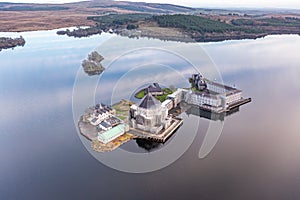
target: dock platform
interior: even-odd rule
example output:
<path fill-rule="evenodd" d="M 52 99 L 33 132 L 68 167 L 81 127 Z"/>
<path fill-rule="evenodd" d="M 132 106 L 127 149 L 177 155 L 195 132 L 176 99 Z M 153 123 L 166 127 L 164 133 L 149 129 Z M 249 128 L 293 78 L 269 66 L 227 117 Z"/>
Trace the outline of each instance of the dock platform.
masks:
<path fill-rule="evenodd" d="M 174 118 L 173 117 L 173 121 L 170 127 L 162 131 L 161 133 L 157 134 L 152 134 L 148 132 L 144 131 L 138 129 L 130 128 L 129 133 L 135 136 L 136 138 L 145 139 L 157 142 L 165 143 L 176 131 L 183 123 L 183 120 L 180 118 L 176 118 L 178 117 Z"/>
<path fill-rule="evenodd" d="M 246 104 L 252 101 L 251 97 L 246 99 L 242 99 L 234 103 L 229 105 L 226 109 L 215 110 L 210 107 L 211 106 L 203 105 L 198 105 L 198 107 L 202 110 L 218 114 L 226 113 L 231 111 L 231 110 L 241 106 L 242 105 Z"/>

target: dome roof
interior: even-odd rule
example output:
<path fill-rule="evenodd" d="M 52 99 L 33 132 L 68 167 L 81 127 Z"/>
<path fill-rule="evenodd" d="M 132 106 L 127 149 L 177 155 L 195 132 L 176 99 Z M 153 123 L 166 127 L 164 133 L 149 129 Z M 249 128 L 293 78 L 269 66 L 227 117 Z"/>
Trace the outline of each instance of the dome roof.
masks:
<path fill-rule="evenodd" d="M 161 102 L 154 97 L 149 93 L 141 100 L 141 102 L 139 106 L 140 108 L 149 109 L 155 109 L 159 107 L 161 107 Z"/>

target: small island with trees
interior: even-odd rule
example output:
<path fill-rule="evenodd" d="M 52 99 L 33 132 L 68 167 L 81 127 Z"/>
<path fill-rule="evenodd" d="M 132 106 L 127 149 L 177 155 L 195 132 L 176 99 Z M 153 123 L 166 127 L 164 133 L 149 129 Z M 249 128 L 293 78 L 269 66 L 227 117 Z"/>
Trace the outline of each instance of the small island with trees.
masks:
<path fill-rule="evenodd" d="M 105 59 L 96 51 L 94 51 L 89 54 L 87 59 L 86 59 L 82 62 L 82 66 L 85 72 L 86 73 L 90 76 L 96 75 L 100 75 L 105 69 L 102 65 L 101 62 Z"/>
<path fill-rule="evenodd" d="M 5 37 L 0 37 L 0 51 L 2 51 L 2 49 L 8 49 L 13 48 L 19 46 L 24 46 L 25 44 L 25 39 L 21 36 L 17 38 Z"/>
<path fill-rule="evenodd" d="M 96 27 L 92 26 L 91 27 L 85 28 L 78 27 L 78 28 L 71 31 L 69 29 L 57 31 L 57 34 L 60 35 L 66 35 L 70 37 L 80 38 L 83 37 L 88 37 L 92 35 L 101 34 L 102 32 L 102 30 Z"/>

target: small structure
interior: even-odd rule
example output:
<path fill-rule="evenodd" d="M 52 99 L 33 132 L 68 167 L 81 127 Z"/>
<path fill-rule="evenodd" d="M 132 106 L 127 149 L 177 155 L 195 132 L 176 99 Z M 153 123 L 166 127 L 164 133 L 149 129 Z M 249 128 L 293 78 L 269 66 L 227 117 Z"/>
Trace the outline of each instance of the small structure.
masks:
<path fill-rule="evenodd" d="M 117 126 L 116 126 L 113 128 L 109 129 L 109 130 L 102 133 L 99 133 L 98 136 L 98 140 L 103 143 L 106 144 L 110 142 L 124 134 L 126 131 L 126 126 L 125 124 L 121 124 Z"/>
<path fill-rule="evenodd" d="M 187 92 L 187 90 L 179 88 L 175 91 L 175 92 L 167 96 L 167 99 L 172 101 L 173 102 L 173 106 L 174 108 L 177 107 L 180 102 L 184 100 Z"/>
<path fill-rule="evenodd" d="M 90 112 L 90 117 L 88 119 L 92 125 L 96 126 L 100 124 L 101 122 L 110 117 L 111 117 L 114 112 L 109 106 L 97 104 L 92 112 Z"/>
<path fill-rule="evenodd" d="M 171 99 L 169 99 L 165 100 L 162 104 L 162 106 L 167 108 L 167 110 L 170 110 L 174 107 L 173 102 Z"/>
<path fill-rule="evenodd" d="M 149 93 L 154 96 L 159 96 L 164 95 L 164 92 L 158 83 L 152 83 L 154 84 L 149 86 L 145 89 L 145 93 L 147 94 Z"/>
<path fill-rule="evenodd" d="M 87 59 L 86 59 L 82 62 L 82 66 L 84 70 L 89 76 L 98 75 L 102 73 L 105 69 L 102 65 L 101 63 L 104 59 L 97 51 L 93 51 L 93 52 L 89 54 Z"/>
<path fill-rule="evenodd" d="M 101 128 L 101 129 L 106 131 L 112 128 L 112 125 L 104 121 L 103 121 L 99 124 L 99 128 Z"/>

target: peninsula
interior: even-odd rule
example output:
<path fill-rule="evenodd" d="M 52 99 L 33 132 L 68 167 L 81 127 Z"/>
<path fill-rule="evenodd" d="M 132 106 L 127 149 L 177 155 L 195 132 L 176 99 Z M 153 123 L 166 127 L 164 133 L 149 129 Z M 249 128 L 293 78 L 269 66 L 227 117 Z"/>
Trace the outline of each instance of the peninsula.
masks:
<path fill-rule="evenodd" d="M 94 21 L 98 24 L 95 26 L 104 31 L 112 30 L 114 32 L 123 36 L 134 37 L 140 37 L 157 38 L 163 40 L 190 42 L 211 42 L 238 39 L 254 39 L 263 37 L 274 34 L 300 34 L 300 15 L 296 17 L 283 16 L 277 17 L 265 15 L 261 16 L 237 15 L 230 14 L 226 16 L 221 15 L 219 16 L 205 15 L 200 13 L 200 14 L 171 14 L 160 15 L 138 14 L 114 14 L 87 18 Z"/>
<path fill-rule="evenodd" d="M 94 51 L 89 54 L 87 59 L 86 59 L 82 62 L 82 66 L 85 72 L 86 73 L 90 76 L 97 75 L 101 74 L 105 69 L 102 65 L 101 62 L 105 59 L 96 51 Z"/>

